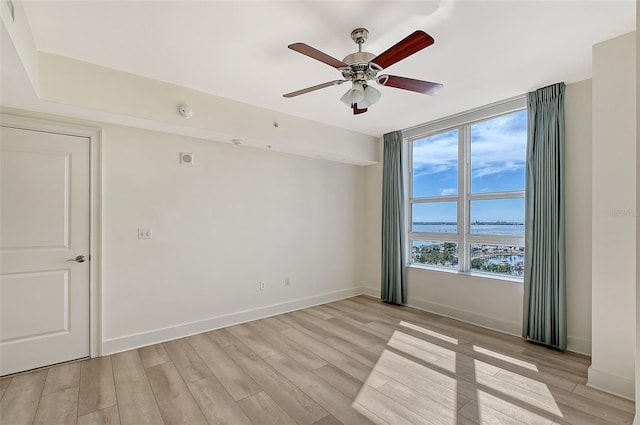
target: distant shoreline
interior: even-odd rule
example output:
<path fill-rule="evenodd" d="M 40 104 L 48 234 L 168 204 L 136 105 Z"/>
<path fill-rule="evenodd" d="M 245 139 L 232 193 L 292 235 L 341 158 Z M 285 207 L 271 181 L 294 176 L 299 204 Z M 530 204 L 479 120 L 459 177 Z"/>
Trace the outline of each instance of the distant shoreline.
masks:
<path fill-rule="evenodd" d="M 525 223 L 499 221 L 495 222 L 484 222 L 477 221 L 469 223 L 472 225 L 512 225 L 523 226 Z M 412 225 L 457 225 L 457 222 L 413 222 Z"/>

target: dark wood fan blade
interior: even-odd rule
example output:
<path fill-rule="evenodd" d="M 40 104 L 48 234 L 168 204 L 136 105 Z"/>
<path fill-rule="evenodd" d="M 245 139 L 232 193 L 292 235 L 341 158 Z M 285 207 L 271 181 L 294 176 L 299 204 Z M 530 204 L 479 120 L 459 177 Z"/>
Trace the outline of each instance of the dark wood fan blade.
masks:
<path fill-rule="evenodd" d="M 288 98 L 294 97 L 300 95 L 331 86 L 342 84 L 348 80 L 335 80 L 332 81 L 313 86 L 296 91 L 289 93 L 283 95 L 283 97 Z"/>
<path fill-rule="evenodd" d="M 416 92 L 429 95 L 437 95 L 443 87 L 443 84 L 409 78 L 390 75 L 382 75 L 376 80 L 380 85 L 402 89 Z"/>
<path fill-rule="evenodd" d="M 396 44 L 372 60 L 371 62 L 383 69 L 429 46 L 434 43 L 434 39 L 425 32 L 418 30 Z"/>
<path fill-rule="evenodd" d="M 289 48 L 302 54 L 327 64 L 335 68 L 347 67 L 348 65 L 341 61 L 306 44 L 302 43 L 295 43 L 288 46 Z"/>
<path fill-rule="evenodd" d="M 367 112 L 368 109 L 366 108 L 361 109 L 357 107 L 357 104 L 354 104 L 353 107 L 353 114 L 356 115 L 361 114 Z"/>

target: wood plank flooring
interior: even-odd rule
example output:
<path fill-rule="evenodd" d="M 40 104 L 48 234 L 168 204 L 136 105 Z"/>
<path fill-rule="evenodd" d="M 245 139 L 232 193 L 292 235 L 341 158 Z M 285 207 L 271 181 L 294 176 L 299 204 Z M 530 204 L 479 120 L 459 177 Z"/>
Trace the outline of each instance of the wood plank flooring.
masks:
<path fill-rule="evenodd" d="M 509 424 L 562 424 L 583 425 L 632 424 L 635 403 L 585 386 L 590 357 L 552 351 L 517 338 L 411 308 L 388 305 L 370 297 L 360 296 L 352 298 L 101 358 L 61 365 L 0 379 L 0 423 L 8 425 L 32 424 L 123 425 L 157 424 L 250 425 L 288 424 L 295 425 L 407 424 L 444 425 Z"/>

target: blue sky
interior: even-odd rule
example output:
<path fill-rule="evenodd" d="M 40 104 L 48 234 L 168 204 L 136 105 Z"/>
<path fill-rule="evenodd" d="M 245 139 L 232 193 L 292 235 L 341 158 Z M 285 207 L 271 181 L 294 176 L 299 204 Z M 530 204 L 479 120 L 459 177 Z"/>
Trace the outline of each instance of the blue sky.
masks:
<path fill-rule="evenodd" d="M 501 191 L 524 190 L 525 177 L 526 133 L 527 120 L 526 109 L 472 125 L 471 162 L 471 193 L 481 193 Z M 458 130 L 453 130 L 413 142 L 413 197 L 448 195 L 458 194 L 458 163 Z M 523 221 L 523 199 L 515 200 L 475 201 L 471 207 L 471 219 L 483 221 Z M 455 221 L 455 205 L 447 204 L 431 204 L 414 207 L 413 221 Z"/>

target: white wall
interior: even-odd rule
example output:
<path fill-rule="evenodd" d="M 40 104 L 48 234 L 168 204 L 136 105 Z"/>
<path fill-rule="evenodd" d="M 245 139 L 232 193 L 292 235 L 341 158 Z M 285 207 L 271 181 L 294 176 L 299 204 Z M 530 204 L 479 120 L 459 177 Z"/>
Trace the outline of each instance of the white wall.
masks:
<path fill-rule="evenodd" d="M 592 133 L 591 129 L 592 81 L 588 80 L 567 85 L 565 95 L 565 118 L 566 132 L 565 147 L 566 253 L 566 264 L 568 345 L 569 349 L 585 353 L 591 353 L 591 248 L 592 244 L 591 229 L 591 164 L 592 160 L 591 149 Z"/>
<path fill-rule="evenodd" d="M 357 205 L 359 167 L 350 165 L 124 127 L 107 125 L 104 129 L 103 158 L 104 247 L 103 252 L 104 334 L 106 353 L 225 324 L 218 317 L 232 314 L 231 322 L 244 318 L 233 315 L 246 310 L 259 309 L 255 314 L 275 314 L 265 306 L 314 297 L 322 303 L 323 297 L 343 297 L 355 293 L 357 258 Z M 195 160 L 191 167 L 178 164 L 179 152 L 194 152 Z M 153 240 L 137 240 L 137 227 L 152 227 Z M 267 290 L 259 291 L 260 280 L 267 281 Z M 291 278 L 291 287 L 284 288 L 284 277 Z"/>
<path fill-rule="evenodd" d="M 130 125 L 190 136 L 200 137 L 230 143 L 234 139 L 242 139 L 243 145 L 265 148 L 268 144 L 272 150 L 328 159 L 355 164 L 372 164 L 378 161 L 376 138 L 360 133 L 305 119 L 163 82 L 47 53 L 39 53 L 40 81 L 40 99 L 51 103 L 69 105 L 100 113 L 103 121 L 110 119 L 112 123 Z M 186 103 L 192 108 L 193 117 L 189 119 L 182 118 L 177 112 L 178 104 Z"/>
<path fill-rule="evenodd" d="M 636 246 L 636 139 L 635 33 L 630 33 L 593 46 L 593 79 L 592 205 L 592 364 L 589 369 L 588 384 L 630 398 L 634 398 L 635 348 L 636 341 L 635 318 L 635 278 L 637 257 Z"/>
<path fill-rule="evenodd" d="M 434 271 L 411 266 L 408 273 L 409 297 L 409 304 L 423 309 L 477 324 L 490 328 L 513 334 L 520 335 L 521 331 L 523 300 L 523 284 L 510 281 L 483 278 L 448 272 Z"/>
<path fill-rule="evenodd" d="M 360 251 L 360 262 L 358 282 L 363 286 L 367 288 L 367 294 L 374 296 L 379 297 L 381 293 L 380 283 L 381 273 L 381 219 L 382 197 L 382 163 L 374 164 L 362 168 L 363 180 L 363 196 L 362 235 L 362 241 Z M 382 159 L 382 138 L 379 142 L 379 158 Z"/>
<path fill-rule="evenodd" d="M 567 85 L 565 103 L 566 131 L 566 191 L 567 239 L 568 349 L 589 354 L 591 346 L 591 278 L 590 261 L 591 221 L 590 180 L 591 158 L 591 80 Z M 408 272 L 408 284 L 409 304 L 424 309 L 475 323 L 505 332 L 520 335 L 522 324 L 523 288 L 521 283 L 483 278 L 411 267 Z M 368 293 L 374 295 L 380 292 L 380 218 L 382 165 L 378 164 L 365 167 L 366 194 L 370 212 L 367 216 L 368 239 L 364 245 L 367 260 L 364 274 L 360 281 L 369 288 Z"/>
<path fill-rule="evenodd" d="M 640 173 L 639 169 L 640 161 L 640 124 L 640 55 L 637 54 L 637 49 L 640 44 L 640 32 L 637 27 L 640 20 L 640 2 L 636 1 L 636 6 L 636 247 L 637 253 L 640 253 Z M 634 422 L 636 425 L 640 424 L 640 332 L 640 261 L 636 261 L 636 302 L 635 306 L 636 312 L 636 330 L 635 334 L 636 340 L 636 344 L 635 385 L 636 413 Z"/>

